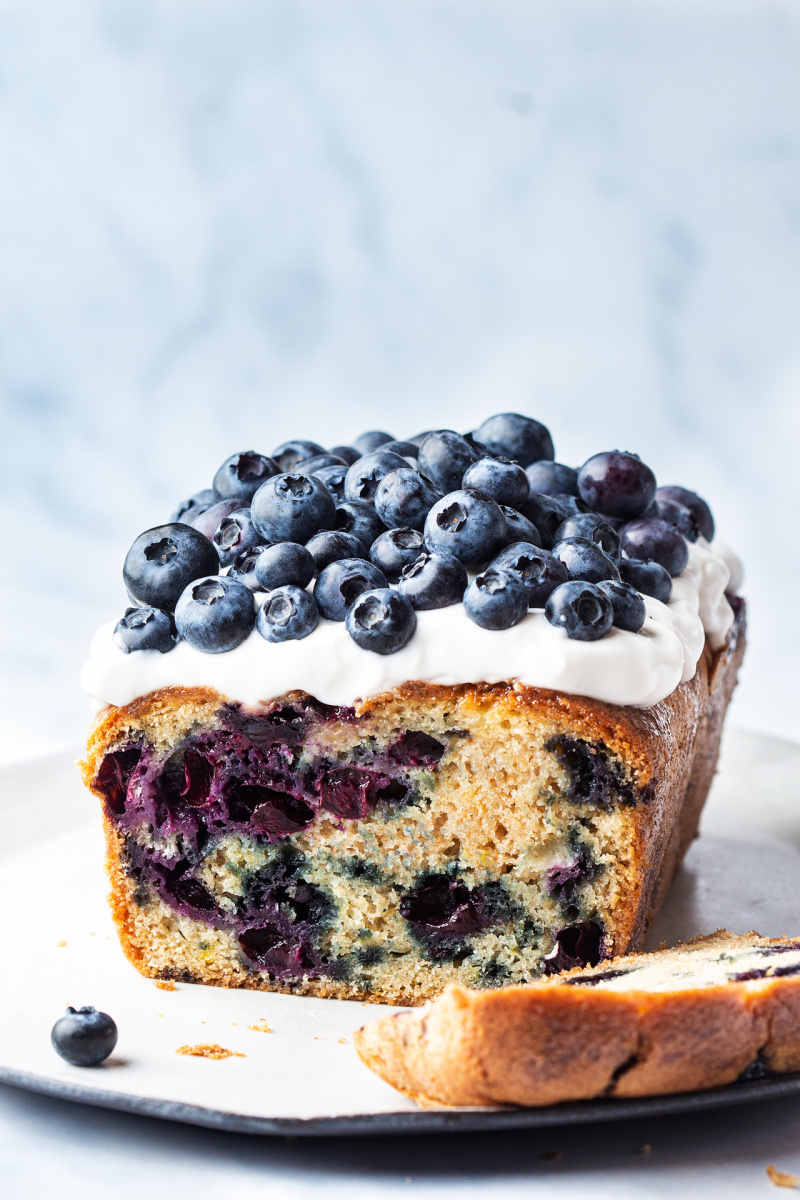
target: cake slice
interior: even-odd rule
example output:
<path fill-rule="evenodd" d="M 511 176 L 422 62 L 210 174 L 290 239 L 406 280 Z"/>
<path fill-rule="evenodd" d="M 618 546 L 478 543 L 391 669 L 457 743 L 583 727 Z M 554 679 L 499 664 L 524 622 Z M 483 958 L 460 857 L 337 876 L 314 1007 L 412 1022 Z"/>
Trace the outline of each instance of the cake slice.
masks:
<path fill-rule="evenodd" d="M 540 983 L 483 993 L 452 986 L 425 1008 L 369 1023 L 355 1034 L 355 1048 L 364 1062 L 390 1084 L 422 1104 L 465 1106 L 504 1104 L 539 1106 L 598 1097 L 634 1097 L 707 1089 L 735 1081 L 800 1070 L 800 940 L 719 931 L 664 951 L 618 958 L 600 967 L 575 970 Z"/>

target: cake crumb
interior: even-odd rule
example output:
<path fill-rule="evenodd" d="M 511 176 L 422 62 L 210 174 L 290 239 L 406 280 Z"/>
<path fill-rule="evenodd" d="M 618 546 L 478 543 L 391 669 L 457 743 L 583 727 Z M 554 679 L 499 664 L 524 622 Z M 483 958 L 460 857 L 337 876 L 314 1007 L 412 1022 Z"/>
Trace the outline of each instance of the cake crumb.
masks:
<path fill-rule="evenodd" d="M 67 940 L 63 939 L 56 943 L 56 948 L 62 948 L 66 946 L 67 946 Z"/>
<path fill-rule="evenodd" d="M 274 1032 L 265 1019 L 262 1019 L 257 1022 L 248 1026 L 248 1029 L 256 1032 L 269 1033 Z"/>
<path fill-rule="evenodd" d="M 550 1161 L 559 1161 L 561 1157 L 561 1152 L 558 1150 L 548 1150 L 544 1155 L 545 1160 Z"/>
<path fill-rule="evenodd" d="M 214 1043 L 190 1045 L 185 1045 L 176 1049 L 175 1053 L 181 1055 L 193 1056 L 207 1058 L 216 1060 L 225 1059 L 231 1057 L 246 1057 L 243 1053 L 230 1050 Z"/>
<path fill-rule="evenodd" d="M 338 1039 L 338 1044 L 346 1044 L 348 1040 L 344 1037 L 340 1037 L 342 1038 Z"/>
<path fill-rule="evenodd" d="M 800 1178 L 796 1175 L 778 1170 L 775 1166 L 770 1164 L 766 1167 L 766 1172 L 771 1182 L 777 1187 L 790 1188 L 797 1188 Z"/>
<path fill-rule="evenodd" d="M 644 1143 L 641 1147 L 640 1153 L 643 1155 L 647 1155 L 651 1154 L 652 1150 L 652 1146 L 648 1143 Z"/>
<path fill-rule="evenodd" d="M 173 982 L 166 980 L 156 980 L 154 986 L 160 990 L 172 992 L 177 990 L 176 986 Z"/>

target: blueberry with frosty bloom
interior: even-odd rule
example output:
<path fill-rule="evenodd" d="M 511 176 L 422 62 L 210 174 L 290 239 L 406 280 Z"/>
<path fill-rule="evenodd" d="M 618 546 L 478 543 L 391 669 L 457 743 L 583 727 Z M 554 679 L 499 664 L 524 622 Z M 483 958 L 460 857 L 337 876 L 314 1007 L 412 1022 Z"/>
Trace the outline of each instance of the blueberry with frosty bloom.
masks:
<path fill-rule="evenodd" d="M 614 611 L 611 601 L 598 585 L 578 580 L 571 580 L 555 588 L 545 604 L 545 614 L 550 624 L 564 629 L 571 640 L 594 641 L 606 635 L 613 625 Z"/>
<path fill-rule="evenodd" d="M 419 447 L 418 460 L 419 471 L 442 493 L 451 492 L 461 487 L 464 474 L 467 468 L 479 458 L 479 452 L 473 448 L 463 436 L 451 430 L 437 430 L 429 434 Z"/>
<path fill-rule="evenodd" d="M 526 588 L 528 596 L 528 607 L 533 608 L 543 608 L 549 596 L 556 587 L 568 580 L 567 570 L 561 560 L 549 552 L 529 542 L 517 542 L 503 548 L 490 564 L 492 568 L 512 574 L 522 582 Z"/>
<path fill-rule="evenodd" d="M 259 634 L 269 642 L 284 642 L 292 640 L 300 640 L 312 633 L 318 624 L 319 616 L 318 608 L 312 595 L 302 588 L 292 585 L 286 585 L 277 588 L 268 595 L 258 612 L 256 620 L 256 628 Z"/>
<path fill-rule="evenodd" d="M 321 615 L 329 621 L 344 621 L 349 608 L 358 596 L 367 591 L 386 588 L 387 580 L 381 571 L 370 562 L 364 559 L 354 558 L 334 561 L 321 572 L 314 587 L 314 596 Z"/>
<path fill-rule="evenodd" d="M 213 544 L 199 531 L 184 523 L 169 523 L 146 531 L 136 538 L 127 554 L 123 568 L 123 579 L 129 595 L 141 605 L 172 611 L 189 581 L 219 572 L 219 556 Z"/>
<path fill-rule="evenodd" d="M 416 615 L 408 599 L 399 592 L 388 588 L 377 588 L 363 593 L 356 598 L 347 611 L 345 621 L 348 633 L 361 648 L 384 655 L 397 652 L 407 644 L 416 629 Z"/>
<path fill-rule="evenodd" d="M 205 653 L 221 653 L 233 649 L 247 638 L 255 623 L 256 613 L 254 595 L 244 584 L 228 576 L 205 577 L 190 583 L 183 592 L 175 608 L 175 623 L 181 637 L 196 649 Z"/>
<path fill-rule="evenodd" d="M 177 643 L 177 633 L 170 613 L 151 606 L 145 606 L 136 608 L 129 608 L 114 628 L 113 641 L 125 654 L 141 650 L 151 650 L 166 653 L 172 650 Z"/>
<path fill-rule="evenodd" d="M 269 478 L 279 473 L 281 467 L 272 459 L 253 451 L 248 451 L 230 456 L 216 472 L 213 482 L 213 489 L 218 499 L 240 499 L 242 508 L 246 506 L 260 486 Z"/>
<path fill-rule="evenodd" d="M 644 601 L 640 593 L 631 584 L 609 580 L 604 580 L 597 585 L 611 601 L 614 613 L 613 622 L 614 626 L 624 630 L 636 633 L 642 628 L 646 617 L 646 609 Z"/>
<path fill-rule="evenodd" d="M 384 574 L 388 580 L 396 581 L 404 570 L 415 562 L 424 550 L 424 541 L 422 533 L 416 529 L 404 527 L 389 530 L 378 538 L 373 544 L 370 551 L 370 559 Z"/>
<path fill-rule="evenodd" d="M 254 565 L 254 573 L 260 590 L 269 591 L 288 585 L 304 588 L 310 583 L 314 573 L 314 560 L 307 547 L 293 542 L 281 542 L 267 547 L 263 547 Z"/>
<path fill-rule="evenodd" d="M 430 511 L 426 520 L 424 530 L 426 548 L 431 552 L 451 554 L 460 559 L 466 566 L 479 565 L 490 559 L 505 543 L 507 532 L 506 520 L 497 502 L 481 492 L 471 489 L 462 489 L 450 493 L 437 502 Z"/>
<path fill-rule="evenodd" d="M 520 622 L 528 611 L 528 593 L 524 583 L 510 572 L 490 567 L 467 586 L 463 601 L 466 613 L 474 623 L 488 630 L 501 630 L 510 628 Z"/>
<path fill-rule="evenodd" d="M 549 431 L 543 424 L 529 417 L 515 413 L 503 413 L 494 415 L 483 422 L 475 432 L 476 439 L 488 448 L 490 453 L 503 456 L 516 461 L 525 469 L 534 461 L 554 459 L 553 441 Z"/>
<path fill-rule="evenodd" d="M 444 553 L 421 553 L 412 564 L 403 569 L 397 589 L 405 595 L 416 610 L 428 610 L 446 607 L 461 602 L 468 584 L 468 576 L 464 564 L 455 556 Z"/>
<path fill-rule="evenodd" d="M 262 485 L 253 498 L 251 505 L 252 521 L 266 542 L 291 541 L 304 544 L 318 531 L 331 528 L 335 518 L 335 503 L 329 491 L 316 476 L 297 473 L 277 475 Z"/>
<path fill-rule="evenodd" d="M 619 559 L 619 570 L 622 581 L 628 583 L 641 593 L 656 599 L 665 604 L 669 602 L 672 592 L 672 579 L 668 571 L 658 563 L 624 558 Z"/>

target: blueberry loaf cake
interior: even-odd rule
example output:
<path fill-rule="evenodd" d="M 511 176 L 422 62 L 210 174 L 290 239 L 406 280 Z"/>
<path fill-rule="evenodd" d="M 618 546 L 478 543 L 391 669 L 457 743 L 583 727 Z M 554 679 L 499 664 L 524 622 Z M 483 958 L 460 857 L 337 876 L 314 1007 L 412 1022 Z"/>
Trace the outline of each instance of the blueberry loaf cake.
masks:
<path fill-rule="evenodd" d="M 800 1070 L 800 940 L 718 932 L 656 953 L 621 957 L 599 967 L 576 969 L 555 978 L 489 993 L 449 986 L 443 995 L 419 1010 L 371 1022 L 355 1034 L 355 1046 L 362 1060 L 390 1084 L 422 1104 L 470 1106 L 506 1103 L 533 1106 L 600 1097 L 634 1097 L 698 1090 Z"/>
<path fill-rule="evenodd" d="M 314 442 L 289 442 L 267 457 L 252 451 L 226 459 L 210 487 L 133 543 L 122 572 L 132 605 L 123 618 L 99 629 L 83 679 L 98 708 L 83 766 L 85 780 L 102 801 L 112 906 L 123 948 L 135 967 L 150 977 L 410 1005 L 424 1003 L 452 983 L 486 989 L 518 984 L 637 949 L 695 830 L 716 762 L 721 726 L 744 648 L 744 607 L 736 591 L 735 560 L 714 538 L 713 520 L 705 502 L 684 488 L 661 488 L 638 457 L 617 450 L 594 456 L 579 471 L 555 462 L 549 432 L 531 418 L 502 413 L 465 437 L 443 429 L 401 443 L 376 432 L 329 452 Z"/>

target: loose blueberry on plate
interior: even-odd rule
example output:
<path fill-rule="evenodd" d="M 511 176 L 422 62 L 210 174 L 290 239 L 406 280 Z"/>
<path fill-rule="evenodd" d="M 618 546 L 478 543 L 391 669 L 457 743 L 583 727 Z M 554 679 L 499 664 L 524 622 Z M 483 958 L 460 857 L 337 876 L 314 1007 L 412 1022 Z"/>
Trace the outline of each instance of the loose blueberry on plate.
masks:
<path fill-rule="evenodd" d="M 694 492 L 680 486 L 670 485 L 659 487 L 656 492 L 656 499 L 672 501 L 685 506 L 692 512 L 701 535 L 709 542 L 713 541 L 715 530 L 714 519 L 707 502 Z"/>
<path fill-rule="evenodd" d="M 171 616 L 168 612 L 149 606 L 128 609 L 125 615 L 115 626 L 113 641 L 124 653 L 128 653 L 141 650 L 151 650 L 166 653 L 173 649 L 177 642 L 177 633 Z"/>
<path fill-rule="evenodd" d="M 468 566 L 481 564 L 491 558 L 505 543 L 507 532 L 506 520 L 497 502 L 481 492 L 471 489 L 461 489 L 450 493 L 437 502 L 429 512 L 424 529 L 426 547 L 430 552 L 452 554 Z"/>
<path fill-rule="evenodd" d="M 357 537 L 368 550 L 376 538 L 386 531 L 386 527 L 375 510 L 374 506 L 363 501 L 345 502 L 337 505 L 334 520 L 334 530 L 350 533 Z"/>
<path fill-rule="evenodd" d="M 308 548 L 293 542 L 280 542 L 262 549 L 254 566 L 254 573 L 260 590 L 269 591 L 288 585 L 304 588 L 309 584 L 314 574 L 314 559 Z"/>
<path fill-rule="evenodd" d="M 524 468 L 536 461 L 554 459 L 553 443 L 549 430 L 541 423 L 524 415 L 513 413 L 503 413 L 487 418 L 475 432 L 475 437 L 489 449 L 490 453 L 503 456 L 515 460 Z"/>
<path fill-rule="evenodd" d="M 330 492 L 337 504 L 343 502 L 345 498 L 344 487 L 348 466 L 324 466 L 315 472 L 317 478 L 323 482 Z"/>
<path fill-rule="evenodd" d="M 374 504 L 378 487 L 384 476 L 400 468 L 409 469 L 407 461 L 399 455 L 379 450 L 365 455 L 349 467 L 345 479 L 345 495 L 348 502 L 359 501 Z"/>
<path fill-rule="evenodd" d="M 179 634 L 194 648 L 205 653 L 220 653 L 233 649 L 247 638 L 255 623 L 256 611 L 253 593 L 245 585 L 229 576 L 203 578 L 190 583 L 181 595 L 175 610 L 175 621 Z"/>
<path fill-rule="evenodd" d="M 422 553 L 412 564 L 404 569 L 397 588 L 410 602 L 416 610 L 426 610 L 442 608 L 461 602 L 468 583 L 468 576 L 464 564 L 455 556 L 445 553 Z"/>
<path fill-rule="evenodd" d="M 416 614 L 408 599 L 397 591 L 381 587 L 360 594 L 351 605 L 346 614 L 346 627 L 353 640 L 363 649 L 384 655 L 394 653 L 403 648 L 413 635 L 416 625 Z"/>
<path fill-rule="evenodd" d="M 643 518 L 626 523 L 620 530 L 621 547 L 630 558 L 657 562 L 674 577 L 680 574 L 688 563 L 689 552 L 686 540 L 676 527 L 658 518 Z"/>
<path fill-rule="evenodd" d="M 233 455 L 226 460 L 215 474 L 213 482 L 213 489 L 218 499 L 240 499 L 242 507 L 246 506 L 260 486 L 269 478 L 279 473 L 280 469 L 278 465 L 273 459 L 252 451 Z"/>
<path fill-rule="evenodd" d="M 301 587 L 286 585 L 273 590 L 259 609 L 256 620 L 256 628 L 260 635 L 270 642 L 283 642 L 293 640 L 300 640 L 311 634 L 318 624 L 319 612 L 313 596 Z"/>
<path fill-rule="evenodd" d="M 619 559 L 619 570 L 622 581 L 628 583 L 641 593 L 654 598 L 665 604 L 669 602 L 672 592 L 672 579 L 668 571 L 656 562 L 649 562 L 633 559 L 623 558 Z"/>
<path fill-rule="evenodd" d="M 465 611 L 472 621 L 483 628 L 491 630 L 503 630 L 518 624 L 528 611 L 528 592 L 524 583 L 511 573 L 490 567 L 471 582 L 467 588 L 463 600 Z"/>
<path fill-rule="evenodd" d="M 129 595 L 141 605 L 172 611 L 189 581 L 219 572 L 219 559 L 216 548 L 201 532 L 183 523 L 171 523 L 148 530 L 135 539 L 126 557 L 123 569 L 123 579 Z"/>
<path fill-rule="evenodd" d="M 381 571 L 366 559 L 351 558 L 333 562 L 320 573 L 314 588 L 314 596 L 321 615 L 328 620 L 337 621 L 344 621 L 349 608 L 358 596 L 367 591 L 387 588 L 387 580 Z"/>
<path fill-rule="evenodd" d="M 383 572 L 388 580 L 397 581 L 404 569 L 414 563 L 424 550 L 424 541 L 422 533 L 416 529 L 402 527 L 389 530 L 380 536 L 373 544 L 370 550 L 370 558 L 374 565 Z"/>
<path fill-rule="evenodd" d="M 570 639 L 586 641 L 596 640 L 606 635 L 612 627 L 614 614 L 613 604 L 597 584 L 571 580 L 562 584 L 552 592 L 545 605 L 545 615 L 552 625 L 563 628 Z"/>
<path fill-rule="evenodd" d="M 464 473 L 462 484 L 464 488 L 478 489 L 495 499 L 501 506 L 505 505 L 518 510 L 527 499 L 530 491 L 528 479 L 524 469 L 517 463 L 505 458 L 484 457 L 469 466 Z"/>
<path fill-rule="evenodd" d="M 294 466 L 293 470 L 298 473 L 318 475 L 319 471 L 325 468 L 334 466 L 345 468 L 349 466 L 344 459 L 330 453 L 323 453 L 299 462 Z"/>
<path fill-rule="evenodd" d="M 406 466 L 391 471 L 380 480 L 374 497 L 375 509 L 382 521 L 390 528 L 408 527 L 419 530 L 423 529 L 427 515 L 440 496 L 418 472 L 410 467 Z"/>
<path fill-rule="evenodd" d="M 578 476 L 578 489 L 580 497 L 596 512 L 606 516 L 628 519 L 640 516 L 652 503 L 656 490 L 656 479 L 651 469 L 635 454 L 614 450 L 594 455 L 581 467 Z"/>
<path fill-rule="evenodd" d="M 641 595 L 631 584 L 609 580 L 604 580 L 597 585 L 610 600 L 614 611 L 613 625 L 621 629 L 636 633 L 642 628 L 646 615 L 646 609 L 644 601 Z"/>
<path fill-rule="evenodd" d="M 300 439 L 288 441 L 282 444 L 273 452 L 271 457 L 278 465 L 280 471 L 284 473 L 291 472 L 296 464 L 301 461 L 326 452 L 325 448 L 314 442 Z"/>
<path fill-rule="evenodd" d="M 336 445 L 330 448 L 330 453 L 340 458 L 349 466 L 358 460 L 362 456 L 360 451 L 351 445 Z"/>
<path fill-rule="evenodd" d="M 186 521 L 211 541 L 215 532 L 222 520 L 242 508 L 242 502 L 235 498 L 218 502 L 199 511 L 193 510 L 190 515 L 191 519 Z"/>
<path fill-rule="evenodd" d="M 394 440 L 393 435 L 381 430 L 372 430 L 361 434 L 352 443 L 362 456 L 373 453 L 386 444 Z"/>
<path fill-rule="evenodd" d="M 314 574 L 318 574 L 334 561 L 357 558 L 362 559 L 368 557 L 366 547 L 355 535 L 338 531 L 326 531 L 315 535 L 308 541 L 306 548 L 313 560 Z"/>
<path fill-rule="evenodd" d="M 335 516 L 335 501 L 325 486 L 316 476 L 290 473 L 278 475 L 267 481 L 253 497 L 251 508 L 253 523 L 266 542 L 290 541 L 304 543 L 319 530 L 332 528 Z"/>
<path fill-rule="evenodd" d="M 526 473 L 529 483 L 530 492 L 551 495 L 568 494 L 578 496 L 577 478 L 578 474 L 577 470 L 560 463 L 547 460 L 541 460 L 531 463 L 526 469 Z"/>
<path fill-rule="evenodd" d="M 51 1042 L 56 1052 L 71 1065 L 86 1067 L 99 1065 L 107 1059 L 115 1048 L 118 1037 L 117 1025 L 109 1015 L 90 1006 L 86 1006 L 76 1009 L 69 1005 L 65 1016 L 56 1021 L 51 1032 Z"/>
<path fill-rule="evenodd" d="M 603 579 L 620 580 L 620 574 L 617 566 L 596 543 L 585 537 L 569 537 L 558 542 L 553 548 L 553 555 L 561 560 L 567 570 L 570 579 L 596 583 Z"/>
<path fill-rule="evenodd" d="M 237 556 L 245 551 L 263 543 L 263 539 L 254 526 L 249 508 L 241 508 L 223 519 L 213 534 L 212 540 L 218 552 L 222 567 L 229 567 Z"/>
<path fill-rule="evenodd" d="M 478 459 L 479 453 L 469 445 L 463 436 L 451 430 L 438 430 L 429 434 L 422 443 L 419 449 L 418 460 L 419 471 L 443 494 L 460 488 L 464 473 L 468 467 Z"/>
<path fill-rule="evenodd" d="M 266 548 L 262 544 L 242 551 L 235 559 L 228 570 L 228 577 L 233 578 L 244 584 L 252 591 L 260 591 L 261 587 L 255 573 L 255 566 L 262 550 Z"/>
<path fill-rule="evenodd" d="M 616 562 L 620 556 L 620 539 L 619 535 L 612 525 L 605 519 L 597 514 L 591 513 L 579 513 L 566 519 L 556 532 L 556 542 L 576 537 L 589 539 L 599 546 L 607 556 Z"/>
<path fill-rule="evenodd" d="M 181 522 L 191 524 L 193 516 L 198 516 L 217 502 L 217 496 L 212 488 L 201 490 L 179 504 L 170 518 L 171 523 Z"/>
<path fill-rule="evenodd" d="M 518 542 L 525 542 L 536 545 L 541 545 L 541 538 L 537 527 L 517 510 L 507 505 L 500 504 L 501 509 L 506 519 L 507 530 L 506 534 L 507 544 L 512 544 Z"/>
<path fill-rule="evenodd" d="M 529 542 L 520 542 L 505 546 L 490 564 L 492 568 L 514 575 L 525 585 L 528 595 L 528 607 L 533 608 L 543 608 L 549 596 L 557 586 L 567 581 L 568 577 L 567 569 L 559 558 Z"/>

